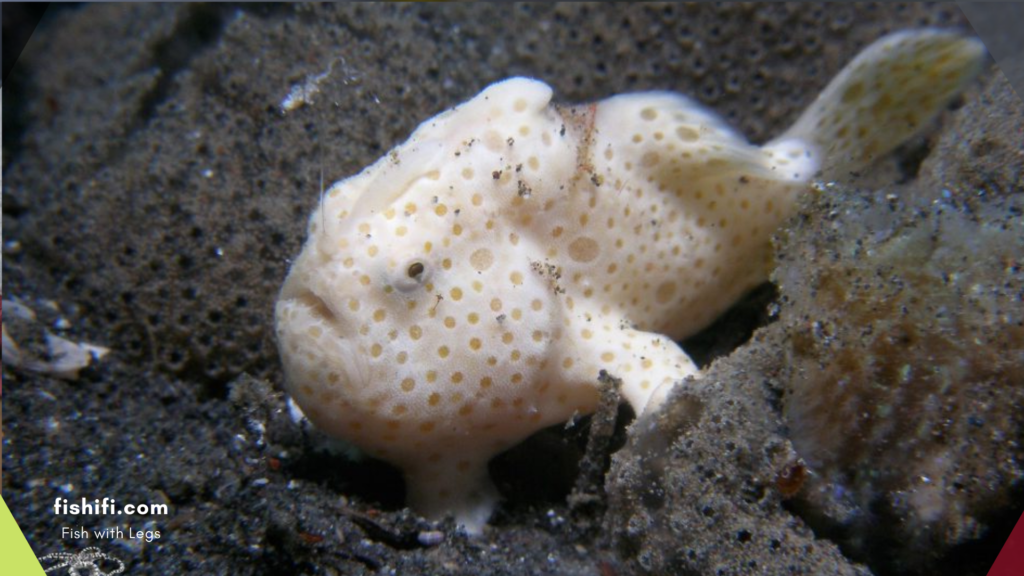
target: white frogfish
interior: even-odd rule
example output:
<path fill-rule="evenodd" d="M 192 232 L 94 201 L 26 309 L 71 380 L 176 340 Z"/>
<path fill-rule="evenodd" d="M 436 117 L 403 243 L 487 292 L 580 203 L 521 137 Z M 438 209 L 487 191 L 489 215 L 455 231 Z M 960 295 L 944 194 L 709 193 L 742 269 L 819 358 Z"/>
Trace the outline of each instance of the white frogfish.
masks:
<path fill-rule="evenodd" d="M 404 472 L 409 506 L 432 519 L 451 513 L 469 533 L 481 532 L 499 498 L 486 469 L 490 459 L 538 430 L 596 410 L 602 369 L 621 380 L 621 393 L 638 414 L 657 408 L 675 383 L 700 371 L 675 341 L 697 332 L 769 275 L 770 237 L 795 211 L 798 199 L 819 178 L 840 178 L 888 152 L 922 128 L 975 76 L 985 56 L 981 42 L 950 31 L 927 29 L 887 35 L 867 48 L 836 77 L 789 131 L 761 147 L 751 144 L 697 102 L 670 92 L 629 93 L 586 105 L 552 105 L 552 88 L 534 79 L 512 78 L 491 85 L 469 101 L 423 122 L 408 140 L 362 171 L 331 186 L 309 221 L 307 242 L 292 267 L 276 304 L 276 333 L 288 391 L 316 427 L 399 467 Z"/>

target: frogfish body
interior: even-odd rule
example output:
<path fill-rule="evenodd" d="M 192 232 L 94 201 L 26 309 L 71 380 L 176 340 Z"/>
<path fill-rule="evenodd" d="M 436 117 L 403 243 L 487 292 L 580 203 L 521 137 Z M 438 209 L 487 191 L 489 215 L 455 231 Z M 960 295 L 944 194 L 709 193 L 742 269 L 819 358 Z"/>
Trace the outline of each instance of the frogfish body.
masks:
<path fill-rule="evenodd" d="M 747 291 L 767 278 L 771 235 L 795 212 L 796 202 L 816 178 L 843 175 L 890 151 L 928 122 L 977 73 L 984 51 L 979 42 L 951 32 L 928 29 L 889 35 L 869 47 L 841 72 L 789 131 L 763 146 L 752 145 L 696 102 L 667 91 L 627 94 L 580 106 L 552 106 L 552 90 L 540 81 L 516 77 L 492 85 L 471 100 L 424 122 L 407 141 L 358 174 L 332 185 L 309 221 L 309 238 L 286 280 L 276 306 L 276 330 L 288 390 L 315 426 L 403 469 L 411 507 L 431 518 L 450 513 L 470 532 L 481 531 L 498 499 L 486 469 L 489 459 L 539 429 L 596 409 L 599 374 L 603 369 L 622 380 L 621 393 L 638 414 L 661 405 L 674 383 L 699 371 L 675 341 L 705 327 Z"/>

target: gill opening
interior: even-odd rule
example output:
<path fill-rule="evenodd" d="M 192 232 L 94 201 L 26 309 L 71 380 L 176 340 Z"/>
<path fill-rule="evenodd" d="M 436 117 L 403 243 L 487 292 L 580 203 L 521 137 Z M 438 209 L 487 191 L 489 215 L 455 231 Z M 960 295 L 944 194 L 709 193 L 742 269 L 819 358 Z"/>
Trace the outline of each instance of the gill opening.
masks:
<path fill-rule="evenodd" d="M 311 291 L 306 291 L 294 297 L 295 301 L 309 309 L 310 313 L 318 317 L 331 324 L 336 324 L 337 320 L 337 315 L 327 304 L 323 299 Z"/>

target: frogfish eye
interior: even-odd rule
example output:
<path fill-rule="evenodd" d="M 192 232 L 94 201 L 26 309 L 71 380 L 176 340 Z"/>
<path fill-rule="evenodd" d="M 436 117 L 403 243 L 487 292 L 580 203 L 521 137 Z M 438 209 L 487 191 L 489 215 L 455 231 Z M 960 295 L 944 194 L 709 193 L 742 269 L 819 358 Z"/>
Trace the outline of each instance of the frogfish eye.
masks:
<path fill-rule="evenodd" d="M 427 264 L 421 260 L 417 259 L 413 259 L 408 261 L 400 267 L 397 276 L 394 280 L 394 284 L 397 289 L 402 292 L 407 293 L 411 292 L 421 287 L 429 281 L 431 271 Z"/>
<path fill-rule="evenodd" d="M 408 277 L 417 281 L 421 280 L 423 275 L 425 272 L 425 267 L 423 263 L 418 261 L 410 263 L 407 269 L 407 273 Z"/>

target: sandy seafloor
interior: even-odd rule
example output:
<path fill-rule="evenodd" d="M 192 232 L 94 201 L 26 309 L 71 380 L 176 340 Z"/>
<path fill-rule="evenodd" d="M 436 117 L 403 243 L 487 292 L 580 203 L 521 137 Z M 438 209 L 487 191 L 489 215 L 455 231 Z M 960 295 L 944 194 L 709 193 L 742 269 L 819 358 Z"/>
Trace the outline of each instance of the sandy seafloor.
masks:
<path fill-rule="evenodd" d="M 887 31 L 920 25 L 967 26 L 955 4 L 749 5 L 88 5 L 57 10 L 38 28 L 5 86 L 3 104 L 3 296 L 35 308 L 38 322 L 5 322 L 26 352 L 39 351 L 45 330 L 112 349 L 102 361 L 68 381 L 3 365 L 3 496 L 38 555 L 95 545 L 126 563 L 126 574 L 984 574 L 1024 506 L 1024 442 L 1021 191 L 1022 104 L 993 67 L 929 131 L 868 171 L 812 200 L 779 238 L 775 279 L 685 347 L 711 372 L 683 386 L 670 410 L 627 427 L 630 411 L 610 409 L 572 428 L 547 430 L 494 462 L 491 469 L 505 500 L 483 537 L 469 540 L 447 523 L 429 524 L 402 507 L 402 478 L 387 465 L 323 452 L 322 443 L 287 417 L 271 326 L 271 306 L 317 200 L 321 156 L 328 182 L 353 173 L 405 138 L 419 122 L 508 75 L 532 75 L 552 84 L 559 102 L 584 102 L 630 90 L 663 89 L 688 93 L 712 107 L 756 143 L 779 134 L 856 51 Z M 87 497 L 169 505 L 165 517 L 56 516 L 54 499 Z M 76 526 L 160 531 L 153 542 L 61 539 L 61 527 Z M 326 72 L 311 103 L 284 113 L 280 106 L 294 86 Z"/>

